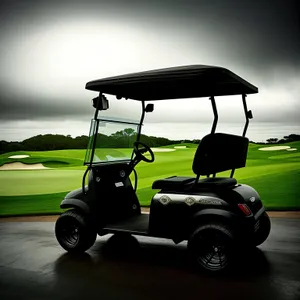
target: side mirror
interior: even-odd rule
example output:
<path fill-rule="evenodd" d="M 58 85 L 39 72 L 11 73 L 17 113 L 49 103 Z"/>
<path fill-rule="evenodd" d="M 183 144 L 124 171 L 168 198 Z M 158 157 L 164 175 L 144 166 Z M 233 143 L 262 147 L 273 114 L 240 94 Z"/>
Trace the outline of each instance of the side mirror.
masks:
<path fill-rule="evenodd" d="M 147 112 L 153 112 L 154 108 L 154 104 L 147 104 L 146 109 L 145 107 L 145 112 L 149 113 Z"/>
<path fill-rule="evenodd" d="M 254 118 L 253 117 L 253 115 L 251 110 L 250 109 L 247 113 L 247 117 L 250 119 Z"/>
<path fill-rule="evenodd" d="M 101 97 L 99 96 L 95 98 L 91 101 L 93 101 L 93 107 L 99 110 L 107 110 L 109 107 L 109 103 L 107 99 L 103 94 Z"/>

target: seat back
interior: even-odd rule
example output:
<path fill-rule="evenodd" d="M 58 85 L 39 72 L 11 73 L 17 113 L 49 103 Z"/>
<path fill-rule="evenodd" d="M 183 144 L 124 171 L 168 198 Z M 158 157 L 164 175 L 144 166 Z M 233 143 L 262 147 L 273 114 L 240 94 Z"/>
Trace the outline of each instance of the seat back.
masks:
<path fill-rule="evenodd" d="M 224 171 L 229 170 L 245 167 L 248 149 L 249 140 L 245 137 L 228 134 L 221 133 L 207 134 L 200 142 L 195 154 L 193 163 L 192 168 L 194 173 L 199 176 L 202 175 L 209 175 Z"/>

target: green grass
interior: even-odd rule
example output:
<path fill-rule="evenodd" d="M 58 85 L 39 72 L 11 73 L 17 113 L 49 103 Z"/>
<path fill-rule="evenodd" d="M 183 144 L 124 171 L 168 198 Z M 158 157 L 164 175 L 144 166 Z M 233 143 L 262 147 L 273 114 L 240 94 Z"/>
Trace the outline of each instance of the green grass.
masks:
<path fill-rule="evenodd" d="M 44 166 L 49 167 L 63 167 L 68 166 L 72 167 L 76 166 L 82 166 L 85 154 L 85 150 L 59 150 L 55 151 L 43 151 L 29 152 L 31 151 L 25 152 L 15 152 L 7 153 L 0 155 L 0 166 L 7 163 L 11 163 L 16 161 L 21 162 L 26 164 L 43 163 Z M 26 158 L 16 159 L 12 159 L 8 157 L 14 155 L 30 155 Z"/>
<path fill-rule="evenodd" d="M 299 184 L 300 172 L 300 167 L 296 170 L 287 170 L 280 173 L 275 173 L 254 177 L 249 178 L 244 180 L 240 180 L 240 183 L 244 183 L 251 186 L 256 189 L 259 193 L 265 205 L 269 209 L 277 210 L 280 209 L 287 209 L 287 210 L 296 208 L 300 209 L 300 188 Z"/>
<path fill-rule="evenodd" d="M 37 195 L 26 195 L 20 196 L 0 197 L 0 211 L 2 216 L 17 215 L 25 215 L 48 214 L 52 214 L 62 212 L 59 206 L 62 200 L 66 193 L 64 192 L 60 193 Z"/>
<path fill-rule="evenodd" d="M 0 180 L 1 184 L 0 189 L 0 196 L 16 196 L 25 195 L 48 194 L 62 192 L 71 190 L 81 186 L 81 181 L 83 173 L 83 170 L 53 169 L 48 170 L 34 170 L 6 171 L 0 171 Z"/>
<path fill-rule="evenodd" d="M 83 161 L 85 154 L 85 150 L 61 150 L 57 151 L 33 152 L 17 152 L 0 155 L 0 165 L 14 161 L 7 156 L 18 154 L 27 154 L 31 157 L 17 160 L 26 163 L 41 163 L 53 169 L 45 170 L 0 171 L 0 215 L 35 214 L 60 212 L 59 203 L 67 192 L 81 186 L 81 181 L 84 170 Z M 294 151 L 281 150 L 277 151 L 261 151 L 257 149 L 270 145 L 262 145 L 250 144 L 246 168 L 236 170 L 235 177 L 238 181 L 252 186 L 259 192 L 266 207 L 270 209 L 291 209 L 300 208 L 300 192 L 299 188 L 300 170 L 300 142 L 283 144 L 298 149 Z M 154 180 L 174 175 L 194 176 L 191 167 L 196 145 L 192 144 L 180 144 L 187 145 L 187 149 L 178 149 L 172 152 L 156 152 L 154 164 L 141 163 L 136 167 L 139 177 L 138 196 L 143 207 L 149 205 L 151 197 L 157 192 L 150 187 Z M 131 149 L 120 149 L 124 153 L 129 154 Z M 223 172 L 218 176 L 229 176 L 229 172 Z M 175 145 L 170 145 L 163 148 L 174 148 Z"/>

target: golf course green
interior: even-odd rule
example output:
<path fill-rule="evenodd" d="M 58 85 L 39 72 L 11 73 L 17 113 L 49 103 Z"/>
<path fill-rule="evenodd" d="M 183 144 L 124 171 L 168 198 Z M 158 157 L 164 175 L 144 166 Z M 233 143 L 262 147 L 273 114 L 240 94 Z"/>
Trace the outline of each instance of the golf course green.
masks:
<path fill-rule="evenodd" d="M 85 150 L 59 150 L 55 151 L 27 152 L 19 152 L 7 153 L 0 155 L 0 167 L 9 163 L 21 162 L 28 165 L 41 164 L 46 168 L 30 170 L 0 170 L 0 215 L 48 214 L 61 212 L 59 205 L 66 193 L 81 186 L 82 175 L 85 169 L 83 162 L 85 155 Z M 247 167 L 236 170 L 235 177 L 239 182 L 253 186 L 260 194 L 267 209 L 278 210 L 300 209 L 300 142 L 292 142 L 274 146 L 289 146 L 289 149 L 263 151 L 259 148 L 269 147 L 273 145 L 267 145 L 249 144 Z M 196 144 L 181 144 L 163 147 L 160 149 L 168 149 L 173 151 L 155 151 L 155 163 L 149 164 L 142 162 L 136 168 L 139 176 L 138 187 L 138 196 L 142 205 L 147 207 L 150 203 L 151 198 L 157 191 L 150 189 L 154 180 L 174 175 L 189 176 L 194 176 L 191 168 Z M 8 158 L 13 155 L 29 155 L 25 158 Z M 229 176 L 230 171 L 218 174 L 218 176 Z M 122 149 L 122 152 L 132 153 L 130 149 Z"/>

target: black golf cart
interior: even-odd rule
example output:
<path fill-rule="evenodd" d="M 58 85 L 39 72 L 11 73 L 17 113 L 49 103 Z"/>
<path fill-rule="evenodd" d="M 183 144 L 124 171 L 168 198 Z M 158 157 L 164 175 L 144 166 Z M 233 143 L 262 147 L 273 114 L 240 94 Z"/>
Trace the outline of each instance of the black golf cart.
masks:
<path fill-rule="evenodd" d="M 99 92 L 99 96 L 93 99 L 95 114 L 91 122 L 90 137 L 85 160 L 87 168 L 82 181 L 82 187 L 67 194 L 60 207 L 68 210 L 62 213 L 56 222 L 55 231 L 58 242 L 68 252 L 84 252 L 94 244 L 97 234 L 101 236 L 110 233 L 120 233 L 172 239 L 176 244 L 187 239 L 189 252 L 199 266 L 209 271 L 220 271 L 227 267 L 239 247 L 254 247 L 264 242 L 270 233 L 270 221 L 258 193 L 250 186 L 238 183 L 233 177 L 235 169 L 245 167 L 249 140 L 245 137 L 249 121 L 252 117 L 251 111 L 247 109 L 246 95 L 257 93 L 257 88 L 227 69 L 212 66 L 194 65 L 156 70 L 119 76 L 92 81 L 86 84 L 86 89 Z M 141 140 L 141 130 L 145 114 L 154 111 L 154 104 L 146 102 L 170 99 L 195 98 L 206 97 L 210 99 L 214 115 L 214 120 L 210 133 L 201 139 L 190 166 L 195 174 L 194 177 L 175 176 L 154 181 L 152 186 L 157 192 L 151 200 L 150 213 L 142 213 L 139 201 L 136 194 L 137 184 L 137 174 L 134 167 L 142 161 L 153 164 L 155 158 L 152 149 Z M 218 118 L 215 97 L 225 95 L 241 95 L 246 122 L 241 136 L 216 132 Z M 139 122 L 131 122 L 120 119 L 99 117 L 99 111 L 109 110 L 109 103 L 104 94 L 113 95 L 120 101 L 129 99 L 141 102 L 141 116 Z M 216 173 L 230 171 L 227 177 L 217 177 Z M 135 179 L 133 185 L 131 181 L 132 175 Z"/>

